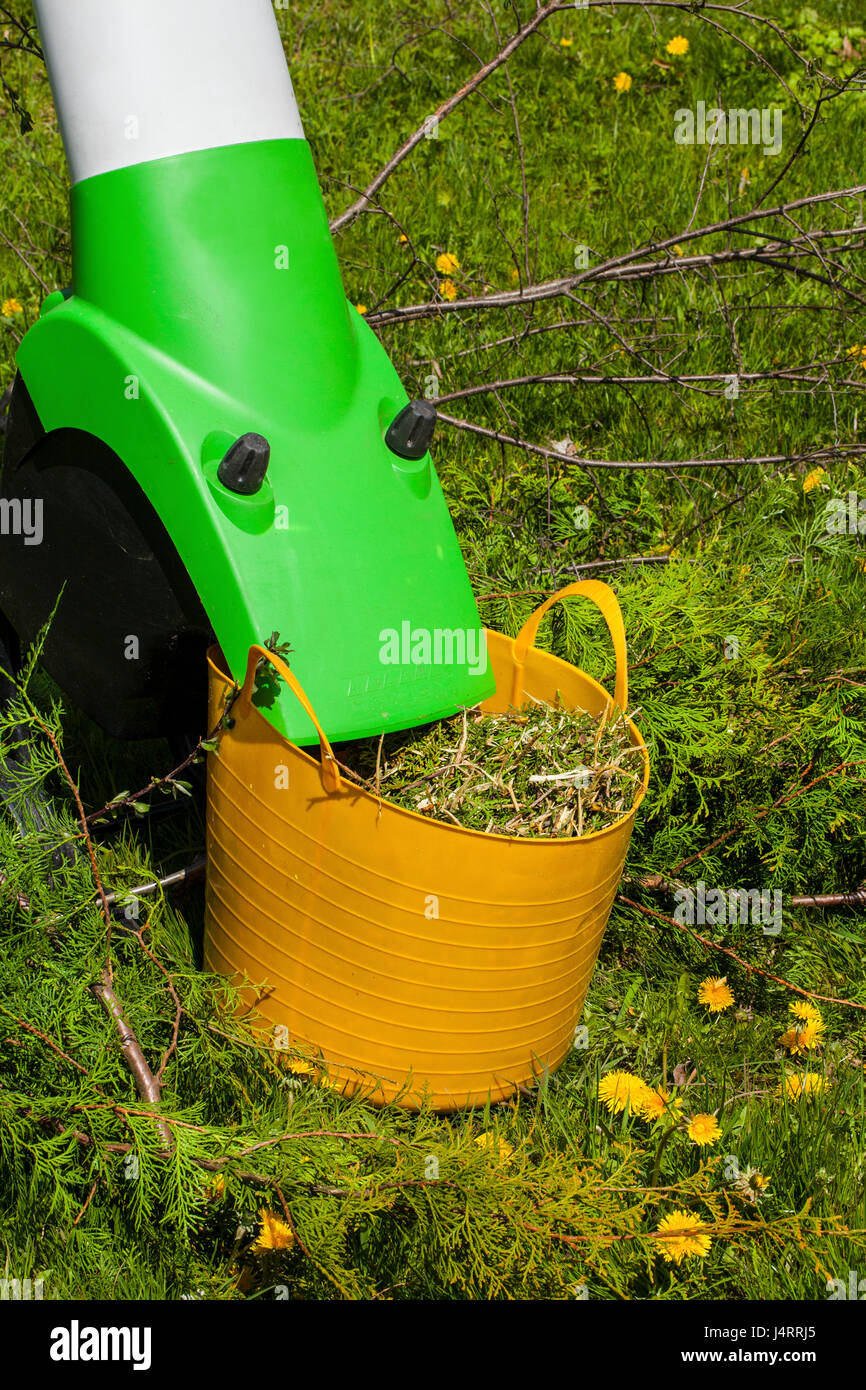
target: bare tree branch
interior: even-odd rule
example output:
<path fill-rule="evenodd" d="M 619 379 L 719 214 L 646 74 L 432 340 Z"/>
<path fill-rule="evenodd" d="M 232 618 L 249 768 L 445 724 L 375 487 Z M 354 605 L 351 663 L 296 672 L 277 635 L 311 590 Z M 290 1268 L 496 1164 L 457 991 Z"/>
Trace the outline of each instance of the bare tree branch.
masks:
<path fill-rule="evenodd" d="M 630 470 L 719 468 L 772 466 L 805 462 L 815 464 L 843 456 L 847 457 L 866 455 L 866 445 L 855 444 L 844 446 L 829 445 L 808 451 L 751 457 L 699 458 L 680 460 L 601 460 L 569 455 L 562 451 L 532 443 L 468 421 L 440 413 L 438 417 L 443 423 L 569 466 L 598 470 Z"/>

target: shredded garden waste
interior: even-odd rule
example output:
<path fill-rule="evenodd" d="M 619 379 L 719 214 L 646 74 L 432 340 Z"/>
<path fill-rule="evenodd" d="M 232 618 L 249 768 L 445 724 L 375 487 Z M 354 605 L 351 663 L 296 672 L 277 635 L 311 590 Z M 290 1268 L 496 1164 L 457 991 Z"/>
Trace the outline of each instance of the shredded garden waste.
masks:
<path fill-rule="evenodd" d="M 420 728 L 342 744 L 333 750 L 342 770 L 371 793 L 397 806 L 467 829 L 510 836 L 564 838 L 585 835 L 613 824 L 630 810 L 642 779 L 641 752 L 631 744 L 623 711 L 607 709 L 600 717 L 534 700 L 528 708 L 497 714 L 484 713 L 477 707 Z"/>

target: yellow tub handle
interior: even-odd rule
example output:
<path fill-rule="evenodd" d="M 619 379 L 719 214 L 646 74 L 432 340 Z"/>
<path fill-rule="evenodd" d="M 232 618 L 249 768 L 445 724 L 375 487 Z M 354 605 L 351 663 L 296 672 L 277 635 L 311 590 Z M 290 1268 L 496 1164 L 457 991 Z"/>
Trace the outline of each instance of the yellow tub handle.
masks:
<path fill-rule="evenodd" d="M 621 610 L 614 591 L 602 581 L 590 579 L 569 584 L 552 595 L 532 614 L 516 637 L 513 652 L 514 669 L 511 700 L 514 706 L 519 708 L 522 698 L 523 669 L 529 648 L 534 645 L 541 619 L 554 604 L 570 596 L 585 596 L 596 604 L 605 619 L 613 644 L 616 665 L 614 703 L 626 712 L 628 699 L 628 669 L 625 631 Z"/>
<path fill-rule="evenodd" d="M 286 682 L 311 720 L 318 734 L 321 754 L 322 782 L 328 792 L 339 792 L 342 788 L 342 782 L 330 743 L 304 690 L 286 663 L 265 647 L 253 644 L 249 650 L 247 668 L 243 686 L 238 698 L 247 706 L 251 706 L 257 667 L 260 659 L 264 658 Z"/>

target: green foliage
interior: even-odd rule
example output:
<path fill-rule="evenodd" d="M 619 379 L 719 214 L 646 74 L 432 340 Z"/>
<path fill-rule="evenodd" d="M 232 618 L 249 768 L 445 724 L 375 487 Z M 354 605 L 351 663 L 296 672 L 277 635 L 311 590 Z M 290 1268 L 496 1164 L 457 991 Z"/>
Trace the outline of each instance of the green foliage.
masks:
<path fill-rule="evenodd" d="M 841 68 L 856 69 L 857 49 L 862 50 L 866 41 L 866 30 L 861 25 L 848 23 L 827 24 L 817 10 L 809 5 L 796 12 L 795 21 L 790 30 L 791 36 L 798 48 L 810 58 L 830 71 Z"/>

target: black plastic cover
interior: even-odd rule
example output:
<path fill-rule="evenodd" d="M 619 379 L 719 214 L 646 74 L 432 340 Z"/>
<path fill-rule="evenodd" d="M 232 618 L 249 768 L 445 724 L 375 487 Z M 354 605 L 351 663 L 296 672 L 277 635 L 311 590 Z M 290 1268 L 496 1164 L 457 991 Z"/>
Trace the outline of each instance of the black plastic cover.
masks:
<path fill-rule="evenodd" d="M 392 422 L 385 436 L 385 442 L 392 452 L 405 460 L 420 460 L 428 452 L 434 433 L 437 416 L 436 408 L 429 400 L 411 400 L 398 414 Z"/>
<path fill-rule="evenodd" d="M 253 495 L 260 490 L 265 477 L 270 459 L 270 444 L 261 434 L 249 432 L 238 439 L 228 450 L 218 468 L 218 480 L 229 490 L 242 495 Z"/>

